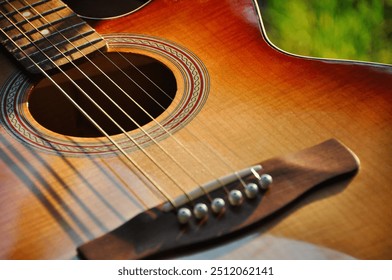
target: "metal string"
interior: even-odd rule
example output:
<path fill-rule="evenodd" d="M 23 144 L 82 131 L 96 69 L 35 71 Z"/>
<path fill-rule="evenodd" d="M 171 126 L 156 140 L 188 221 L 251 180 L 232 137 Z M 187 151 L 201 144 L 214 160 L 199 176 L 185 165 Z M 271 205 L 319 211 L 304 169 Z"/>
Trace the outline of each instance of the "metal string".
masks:
<path fill-rule="evenodd" d="M 168 156 L 189 176 L 193 178 L 189 172 L 180 165 L 176 159 L 163 149 L 159 143 L 154 139 L 142 128 L 136 122 L 103 91 L 84 73 L 79 69 L 78 70 L 93 84 L 114 104 L 134 123 L 149 137 L 153 140 L 155 144 L 163 150 L 167 156 Z M 130 96 L 122 89 L 109 77 L 90 60 L 86 58 L 98 69 L 115 85 L 138 106 L 154 121 L 167 133 L 172 136 L 171 132 L 168 131 L 165 127 L 161 125 L 142 107 Z M 107 57 L 105 56 L 108 60 L 133 82 L 136 85 L 143 91 L 156 103 L 162 108 L 164 107 L 158 102 L 130 77 L 112 61 Z M 142 72 L 127 59 L 121 54 L 120 55 L 126 60 L 145 77 L 158 88 L 161 92 L 167 96 L 172 100 L 172 98 L 166 93 L 155 83 Z M 174 140 L 180 145 L 196 160 L 207 170 L 205 164 L 202 162 L 177 139 L 173 137 Z M 141 149 L 140 145 L 133 140 L 129 136 L 115 121 L 110 118 L 123 132 L 132 141 Z M 36 9 L 27 3 L 30 7 L 46 21 L 51 25 Z M 241 178 L 235 170 L 234 173 L 241 182 L 244 186 L 244 183 Z M 230 167 L 226 162 L 226 161 L 221 158 L 219 154 L 217 154 L 220 159 L 226 166 Z M 76 84 L 74 85 L 82 92 L 86 95 L 86 93 Z M 101 109 L 98 104 L 97 104 L 87 95 L 87 96 L 95 105 Z M 38 29 L 26 18 L 25 18 L 30 24 L 34 28 L 38 31 Z M 216 153 L 210 146 L 206 145 L 202 142 L 207 148 Z M 67 39 L 64 35 L 59 32 L 67 41 L 73 45 L 73 43 Z M 76 65 L 65 56 L 69 62 L 71 62 L 76 68 Z M 150 159 L 152 161 L 157 165 L 151 157 L 152 156 L 147 155 Z M 162 171 L 170 178 L 171 178 L 163 169 Z M 180 188 L 186 196 L 187 193 Z M 75 48 L 84 55 L 77 47 Z M 61 53 L 61 51 L 55 46 L 57 50 Z M 64 73 L 62 74 L 66 75 L 70 80 L 70 77 Z M 193 133 L 191 133 L 194 137 L 198 139 Z M 13 5 L 6 1 L 9 5 L 13 6 Z M 99 49 L 99 52 L 103 53 Z M 192 199 L 189 196 L 188 199 Z M 23 1 L 25 4 L 27 2 Z M 14 7 L 15 11 L 17 9 Z M 93 44 L 90 42 L 91 46 Z M 53 65 L 55 63 L 52 61 Z"/>
<path fill-rule="evenodd" d="M 144 107 L 139 104 L 125 91 L 116 83 L 103 71 L 92 61 L 88 57 L 84 55 L 82 51 L 76 46 L 65 36 L 55 27 L 53 27 L 59 34 L 76 49 L 98 70 L 114 85 L 140 109 L 167 134 L 191 156 L 195 160 L 202 166 L 204 171 L 207 171 L 210 175 L 214 176 L 204 163 L 191 151 L 181 142 L 169 131 L 152 116 Z M 169 153 L 151 136 L 130 116 L 117 104 L 104 92 L 92 81 L 90 80 L 88 76 L 81 72 L 88 80 L 92 83 L 128 118 L 166 154 L 181 170 L 199 186 L 207 197 L 211 200 L 208 194 L 202 186 L 187 169 L 186 169 Z M 155 99 L 141 86 L 133 79 L 127 74 L 115 63 L 93 44 L 86 39 L 86 41 L 96 48 L 97 51 L 101 54 L 114 66 L 148 96 L 159 106 L 163 109 L 166 109 Z M 22 0 L 23 2 L 34 10 L 36 14 L 41 16 L 48 24 L 52 26 L 52 24 L 33 7 L 28 3 L 26 1 Z M 225 190 L 226 189 L 223 183 L 221 183 L 219 178 L 216 179 Z M 241 177 L 237 175 L 238 179 L 244 184 Z M 70 63 L 77 67 L 74 63 L 67 58 Z M 218 155 L 220 160 L 225 163 L 225 161 Z M 178 184 L 178 186 L 184 193 L 186 193 Z M 31 24 L 33 28 L 38 29 L 35 27 Z M 163 94 L 167 95 L 166 93 Z"/>
<path fill-rule="evenodd" d="M 75 63 L 71 60 L 58 49 L 56 45 L 51 42 L 47 37 L 43 35 L 44 38 L 53 46 L 54 46 L 59 53 L 63 54 L 66 59 L 88 80 L 108 99 L 129 119 L 148 137 L 167 155 L 173 162 L 197 184 L 204 192 L 208 197 L 208 194 L 194 178 L 192 174 L 187 170 L 169 153 L 151 136 L 126 112 L 104 91 L 93 81 L 78 67 L 74 64 Z M 86 97 L 118 127 L 128 139 L 132 141 L 166 176 L 168 176 L 176 185 L 186 196 L 190 202 L 193 200 L 174 178 L 174 176 L 170 175 L 154 158 L 137 143 L 137 141 L 130 137 L 128 133 L 113 119 L 102 108 L 65 73 L 63 73 Z M 132 98 L 117 84 L 105 73 L 93 62 L 87 57 L 76 47 L 79 52 L 97 69 L 114 85 L 132 100 L 132 102 L 138 106 L 145 113 L 152 119 L 156 122 L 156 120 L 141 106 Z M 25 17 L 11 4 L 9 3 L 37 32 L 38 28 L 35 26 Z M 41 17 L 46 20 L 40 13 L 33 8 Z M 61 34 L 68 42 L 70 41 Z M 71 41 L 70 43 L 75 47 Z M 46 54 L 45 56 L 50 59 Z"/>
<path fill-rule="evenodd" d="M 23 49 L 19 47 L 13 39 L 2 29 L 2 33 L 7 37 L 9 41 L 13 44 L 32 62 L 35 67 L 51 81 L 56 88 L 60 90 L 65 97 L 95 126 L 122 154 L 126 157 L 128 161 L 132 163 L 152 184 L 168 201 L 174 208 L 178 208 L 177 207 L 174 202 L 166 192 L 160 187 L 158 183 L 141 168 L 124 150 L 103 128 L 99 126 L 97 122 L 82 108 L 79 105 L 76 101 L 72 99 L 68 93 L 53 79 L 50 76 L 45 70 L 29 56 L 27 54 Z M 26 36 L 29 41 L 51 61 L 64 75 L 72 81 L 68 75 L 60 68 L 56 65 L 54 61 L 49 58 L 44 52 L 37 47 L 37 45 Z M 14 24 L 12 20 L 4 13 L 0 11 L 4 18 L 5 18 L 23 34 L 25 34 L 19 28 L 18 26 Z M 77 85 L 74 86 L 78 87 Z"/>

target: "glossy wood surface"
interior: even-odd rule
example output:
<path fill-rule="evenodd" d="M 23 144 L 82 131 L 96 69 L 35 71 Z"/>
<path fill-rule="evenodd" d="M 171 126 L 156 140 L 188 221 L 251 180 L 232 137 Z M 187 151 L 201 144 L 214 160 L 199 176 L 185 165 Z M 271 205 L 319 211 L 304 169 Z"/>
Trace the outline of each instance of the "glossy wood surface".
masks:
<path fill-rule="evenodd" d="M 156 0 L 137 12 L 123 18 L 95 23 L 94 27 L 100 34 L 125 33 L 146 34 L 171 40 L 194 52 L 207 67 L 210 78 L 210 91 L 208 99 L 202 110 L 193 121 L 175 135 L 205 163 L 208 169 L 218 176 L 229 172 L 210 149 L 205 149 L 205 143 L 221 155 L 235 169 L 240 169 L 269 158 L 293 152 L 332 138 L 340 140 L 357 154 L 361 162 L 360 172 L 351 180 L 337 182 L 334 186 L 308 196 L 285 212 L 263 226 L 253 230 L 252 234 L 264 234 L 307 242 L 342 252 L 360 259 L 392 259 L 392 241 L 390 234 L 392 227 L 392 196 L 390 172 L 392 164 L 391 150 L 392 138 L 392 71 L 390 67 L 305 59 L 281 53 L 264 41 L 260 29 L 260 24 L 253 2 L 249 0 L 225 1 L 180 1 Z M 145 209 L 163 201 L 145 186 L 145 182 L 128 169 L 123 156 L 70 157 L 36 151 L 20 143 L 0 126 L 0 257 L 8 259 L 71 258 L 75 256 L 77 246 L 111 230 Z M 131 155 L 174 195 L 179 191 L 137 150 Z M 202 183 L 211 179 L 182 154 L 169 138 L 160 142 L 169 150 L 178 155 Z M 0 57 L 0 83 L 4 83 L 17 69 L 13 60 L 2 53 Z M 163 162 L 187 188 L 192 188 L 192 182 L 169 161 L 163 157 Z M 252 258 L 256 255 L 240 255 L 227 251 L 227 258 Z M 158 148 L 149 145 L 148 150 L 160 158 Z M 284 258 L 286 249 L 282 247 L 280 256 Z"/>
<path fill-rule="evenodd" d="M 267 160 L 260 163 L 264 170 L 259 172 L 269 174 L 273 179 L 273 183 L 259 192 L 252 198 L 245 196 L 241 205 L 227 205 L 224 210 L 218 213 L 208 212 L 206 216 L 201 219 L 192 219 L 180 227 L 173 211 L 165 211 L 165 205 L 150 209 L 140 214 L 113 231 L 78 248 L 81 256 L 86 259 L 139 259 L 143 257 L 154 257 L 169 252 L 176 252 L 182 248 L 199 246 L 207 241 L 212 242 L 230 236 L 252 226 L 258 225 L 306 193 L 323 185 L 330 185 L 328 181 L 352 177 L 358 171 L 359 163 L 355 155 L 335 139 L 331 139 L 322 143 L 296 153 Z M 222 198 L 226 196 L 226 190 L 241 190 L 241 183 L 235 180 L 234 182 L 210 192 L 210 197 L 218 197 Z M 195 199 L 194 203 L 209 203 L 208 198 L 204 195 Z M 253 174 L 243 177 L 243 181 L 252 183 Z M 192 206 L 187 203 L 186 208 Z"/>

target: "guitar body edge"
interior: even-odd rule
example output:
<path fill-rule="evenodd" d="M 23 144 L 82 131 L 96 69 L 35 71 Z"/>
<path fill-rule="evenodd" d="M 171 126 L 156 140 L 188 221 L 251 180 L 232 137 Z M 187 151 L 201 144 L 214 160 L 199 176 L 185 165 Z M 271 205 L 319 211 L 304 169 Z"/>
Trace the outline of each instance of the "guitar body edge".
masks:
<path fill-rule="evenodd" d="M 360 259 L 392 259 L 392 242 L 389 237 L 392 221 L 391 207 L 392 195 L 390 174 L 392 135 L 392 72 L 391 68 L 351 63 L 306 59 L 285 54 L 271 47 L 260 34 L 260 22 L 252 1 L 172 1 L 156 0 L 139 11 L 123 18 L 95 23 L 95 29 L 102 34 L 122 33 L 143 34 L 176 43 L 197 56 L 207 69 L 210 83 L 208 99 L 194 121 L 174 134 L 181 140 L 189 139 L 190 130 L 226 159 L 236 169 L 244 168 L 268 158 L 296 151 L 331 138 L 339 139 L 357 154 L 361 162 L 360 172 L 351 180 L 333 183 L 333 187 L 308 196 L 275 220 L 252 232 L 256 235 L 264 234 L 307 242 L 342 252 Z M 164 201 L 154 190 L 144 188 L 145 181 L 135 171 L 129 172 L 129 165 L 122 156 L 88 156 L 72 157 L 40 151 L 23 144 L 7 131 L 2 123 L 0 129 L 0 253 L 0 259 L 62 259 L 75 257 L 76 247 L 111 230 L 145 209 Z M 197 155 L 206 159 L 207 165 L 219 175 L 224 175 L 224 170 L 216 167 L 213 153 L 203 151 L 195 139 L 188 146 Z M 0 81 L 2 85 L 18 71 L 12 60 L 1 53 Z M 151 166 L 138 151 L 131 154 L 147 169 Z M 163 139 L 161 144 L 170 149 L 174 145 Z M 157 170 L 154 176 L 160 178 Z"/>

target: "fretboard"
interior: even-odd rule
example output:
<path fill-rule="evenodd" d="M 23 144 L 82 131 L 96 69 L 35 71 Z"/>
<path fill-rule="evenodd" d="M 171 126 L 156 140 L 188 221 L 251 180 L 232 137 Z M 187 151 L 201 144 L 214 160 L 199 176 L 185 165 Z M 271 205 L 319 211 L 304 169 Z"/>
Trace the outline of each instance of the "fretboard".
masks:
<path fill-rule="evenodd" d="M 43 0 L 0 0 L 0 23 L 1 31 L 0 36 L 1 42 L 10 53 L 30 72 L 37 73 L 51 69 L 66 64 L 105 46 L 105 43 L 101 36 L 84 21 L 80 18 L 61 1 Z"/>

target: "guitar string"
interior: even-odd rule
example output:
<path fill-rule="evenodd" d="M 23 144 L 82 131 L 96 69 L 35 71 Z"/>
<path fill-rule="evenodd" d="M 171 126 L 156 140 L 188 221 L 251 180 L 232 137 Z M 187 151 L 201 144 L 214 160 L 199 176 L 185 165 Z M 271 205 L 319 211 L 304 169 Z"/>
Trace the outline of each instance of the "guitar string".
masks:
<path fill-rule="evenodd" d="M 237 176 L 242 181 L 242 178 L 239 177 L 237 173 L 235 173 Z M 30 23 L 33 26 L 33 28 L 35 28 L 36 30 L 38 30 L 36 27 Z M 25 20 L 30 21 L 28 19 Z M 161 88 L 159 88 L 162 91 L 162 89 Z M 135 121 L 134 120 L 132 120 L 135 123 Z M 177 143 L 180 143 L 177 141 Z M 46 20 L 43 16 L 44 19 Z M 224 160 L 223 162 L 225 162 Z M 63 37 L 65 38 L 64 36 Z M 143 73 L 143 74 L 145 74 Z M 8 1 L 7 1 L 8 2 Z M 12 6 L 13 6 L 13 5 Z M 37 12 L 37 11 L 36 11 Z M 68 60 L 69 60 L 69 59 Z M 113 63 L 113 62 L 112 62 Z M 144 75 L 145 76 L 145 75 Z M 155 83 L 154 83 L 155 84 Z M 124 93 L 125 93 L 125 92 Z M 147 93 L 148 94 L 148 93 Z M 155 101 L 155 100 L 154 101 Z M 184 192 L 185 193 L 185 192 Z"/>
<path fill-rule="evenodd" d="M 128 160 L 132 163 L 138 168 L 137 164 L 133 163 L 133 162 L 123 150 L 109 135 L 107 135 L 105 131 L 101 129 L 97 123 L 71 98 L 68 95 L 50 76 L 40 67 L 38 63 L 34 63 L 36 62 L 30 58 L 16 43 L 16 42 L 11 39 L 6 33 L 2 30 L 3 34 L 5 34 L 10 41 L 11 42 L 26 56 L 30 59 L 35 66 L 50 80 L 51 80 L 53 84 L 69 98 L 69 99 L 93 124 L 97 126 L 97 127 L 102 133 L 106 135 L 109 140 L 124 154 Z M 176 208 L 175 204 L 171 200 L 170 198 L 163 193 L 162 193 L 168 200 L 174 208 Z M 9 21 L 15 26 L 11 20 L 2 12 L 1 12 L 6 19 Z M 58 67 L 60 69 L 53 61 L 51 62 Z M 145 173 L 140 170 L 143 174 Z M 154 182 L 150 180 L 152 183 Z"/>
<path fill-rule="evenodd" d="M 233 173 L 242 184 L 245 187 L 245 183 L 240 176 L 234 167 L 230 165 L 224 157 L 209 145 L 203 141 L 201 141 L 199 137 L 194 133 L 190 130 L 185 127 L 189 134 L 193 137 L 212 153 L 219 158 L 222 163 Z M 126 57 L 120 52 L 116 52 L 138 72 L 143 76 L 153 85 L 161 92 L 171 101 L 175 100 L 163 89 L 150 78 L 142 71 L 136 66 Z M 217 138 L 215 134 L 212 133 L 208 136 L 213 138 L 226 148 L 226 150 L 236 157 L 238 160 L 243 161 L 239 155 L 232 149 L 230 149 L 226 143 L 221 141 Z M 207 126 L 200 118 L 193 119 L 197 122 L 199 122 L 202 127 L 207 128 Z M 165 109 L 153 96 L 149 97 L 159 106 L 163 109 Z M 99 51 L 101 50 L 94 47 Z"/>
<path fill-rule="evenodd" d="M 156 163 L 156 162 L 151 155 L 142 149 L 140 145 L 129 136 L 124 129 L 123 129 L 109 116 L 108 116 L 105 111 L 105 114 L 117 127 L 121 129 L 124 134 L 136 145 L 137 145 L 139 149 L 143 151 L 143 152 L 157 167 L 161 169 L 161 170 L 169 179 L 173 181 L 176 185 L 182 192 L 187 198 L 189 202 L 193 203 L 193 199 L 179 184 L 179 183 L 174 180 L 174 176 L 170 176 L 166 170 L 160 165 Z M 101 107 L 92 100 L 81 88 L 66 74 L 62 71 L 62 73 L 87 97 L 88 97 L 90 101 L 94 103 L 94 105 L 98 108 L 103 112 L 104 112 Z M 96 84 L 89 79 L 81 70 L 80 72 L 96 86 Z M 211 200 L 208 193 L 202 188 L 207 197 Z M 105 93 L 101 90 L 102 93 L 113 102 L 112 99 L 108 97 L 106 93 Z M 28 19 L 24 19 L 28 22 L 33 26 L 33 28 L 37 29 L 35 26 L 30 23 Z M 132 118 L 131 120 L 141 128 L 140 127 Z M 69 62 L 70 62 L 77 68 L 72 62 L 67 58 Z M 50 59 L 45 53 L 44 55 L 50 60 Z M 60 50 L 55 46 L 58 51 L 60 52 Z M 177 161 L 176 163 L 181 167 Z M 148 135 L 144 130 L 143 131 L 147 135 Z M 24 33 L 19 30 L 22 34 Z M 51 62 L 55 65 L 53 61 Z M 13 8 L 16 10 L 14 6 Z M 34 44 L 37 48 L 36 44 Z"/>
<path fill-rule="evenodd" d="M 165 110 L 165 107 L 160 103 L 131 77 L 124 71 L 98 48 L 81 33 L 77 29 L 76 32 L 80 35 L 93 47 L 102 55 L 126 77 L 136 85 L 140 89 L 156 104 L 161 108 Z M 243 186 L 245 186 L 245 183 L 241 177 L 235 169 L 215 150 L 211 146 L 200 140 L 200 138 L 190 130 L 185 127 L 183 128 L 200 143 L 217 157 L 220 161 L 224 165 L 236 176 Z M 165 133 L 172 137 L 173 137 L 174 141 L 178 144 L 194 159 L 207 170 L 210 174 L 214 176 L 211 171 L 207 167 L 201 160 L 167 129 L 153 118 L 150 114 L 149 117 L 163 129 Z M 119 55 L 126 61 L 152 84 L 161 92 L 168 97 L 170 101 L 175 100 L 169 95 L 158 85 L 150 78 L 119 52 L 115 52 Z M 42 15 L 40 16 L 57 31 L 74 47 L 80 52 L 82 53 L 77 46 L 76 46 L 54 26 Z M 225 148 L 239 159 L 243 160 L 235 153 L 224 143 L 218 140 Z M 27 3 L 23 0 L 26 4 L 30 6 L 36 13 L 36 14 L 40 14 L 35 8 Z M 128 93 L 124 92 L 123 93 L 135 103 L 135 101 L 130 97 Z M 205 127 L 207 126 L 200 120 L 198 120 Z M 55 13 L 59 14 L 57 10 Z"/>
<path fill-rule="evenodd" d="M 206 196 L 211 200 L 208 193 L 201 186 L 191 174 L 171 155 L 152 137 L 128 114 L 105 92 L 93 81 L 78 67 L 54 44 L 45 35 L 41 34 L 41 36 L 45 39 L 62 55 L 88 80 L 108 99 L 129 119 L 148 137 L 184 172 L 194 181 L 203 191 Z M 174 176 L 169 173 L 166 168 L 165 168 L 156 161 L 152 155 L 142 148 L 140 144 L 135 140 L 108 114 L 104 111 L 102 107 L 98 104 L 64 72 L 61 71 L 78 89 L 81 92 L 103 113 L 114 123 L 123 133 L 130 140 L 161 170 L 178 188 L 187 198 L 190 203 L 193 204 L 193 198 L 181 187 L 180 183 L 176 181 Z M 6 0 L 7 3 L 30 25 L 37 31 L 39 32 L 38 28 L 28 19 L 21 14 L 16 7 L 11 4 Z M 102 71 L 101 71 L 110 81 L 120 89 L 122 89 Z M 90 63 L 100 70 L 92 61 L 88 59 Z M 50 59 L 42 50 L 41 52 L 50 60 Z M 34 44 L 37 49 L 38 49 L 38 45 Z M 24 33 L 18 28 L 20 33 Z M 56 66 L 55 62 L 51 62 Z"/>
<path fill-rule="evenodd" d="M 121 68 L 120 68 L 108 58 L 107 59 L 129 78 L 133 82 L 141 89 L 156 103 L 161 107 L 163 106 L 158 102 L 150 95 L 140 86 L 134 81 L 125 73 L 123 72 Z M 141 73 L 151 82 L 162 92 L 167 96 L 168 96 L 160 87 L 145 75 L 136 67 L 129 61 L 127 60 L 131 65 Z M 232 168 L 233 172 L 242 184 L 244 187 L 245 183 L 239 175 L 237 171 L 236 171 Z M 36 14 L 39 14 L 45 21 L 51 25 L 51 23 L 46 20 L 46 18 L 41 15 L 40 14 L 35 8 L 28 4 L 28 6 L 29 6 L 35 10 Z M 191 154 L 198 162 L 202 164 L 202 162 L 192 154 Z M 221 161 L 227 166 L 231 168 L 226 162 L 226 161 L 222 159 Z M 67 38 L 61 34 L 61 35 L 75 47 L 72 42 L 67 39 L 69 38 Z M 176 142 L 182 146 L 182 142 L 181 144 L 176 138 Z M 171 134 L 163 127 L 167 133 Z M 221 186 L 225 186 L 224 185 L 220 182 Z M 154 119 L 150 115 L 151 119 L 156 120 Z M 208 147 L 211 151 L 211 147 L 208 146 Z M 56 27 L 54 28 L 58 31 Z M 122 57 L 126 59 L 123 55 Z M 27 3 L 24 0 L 25 4 Z M 217 181 L 220 181 L 219 178 Z M 78 49 L 77 47 L 78 51 L 81 51 Z M 125 92 L 123 93 L 127 95 Z M 89 43 L 92 45 L 94 44 Z M 95 44 L 94 47 L 96 48 Z M 210 174 L 212 175 L 211 171 Z M 217 156 L 220 157 L 220 155 Z M 99 51 L 102 53 L 100 50 Z M 205 191 L 204 192 L 207 194 Z"/>
<path fill-rule="evenodd" d="M 241 183 L 245 188 L 245 183 L 233 166 L 231 166 L 223 156 L 215 150 L 209 145 L 203 141 L 191 130 L 186 127 L 183 128 L 197 141 L 207 149 L 218 158 L 221 163 L 231 170 L 231 171 Z M 138 72 L 144 77 L 156 88 L 162 93 L 171 101 L 175 100 L 167 93 L 149 77 L 120 52 L 116 51 L 116 53 Z M 163 126 L 165 132 L 174 138 L 176 142 L 186 149 L 189 154 L 209 171 L 206 165 L 195 155 L 178 139 L 169 131 Z M 103 55 L 120 71 L 131 81 L 141 88 L 141 86 L 135 81 L 126 73 L 106 56 L 101 50 L 94 46 L 95 49 Z M 240 157 L 235 153 L 223 142 L 216 138 L 214 134 L 208 134 L 221 143 L 226 149 L 242 161 Z M 143 90 L 150 99 L 162 109 L 166 108 L 161 104 L 151 95 L 143 89 Z M 196 118 L 194 119 L 199 122 L 205 129 L 207 126 L 200 119 Z M 211 175 L 213 173 L 209 172 Z M 91 46 L 92 45 L 90 41 Z"/>
<path fill-rule="evenodd" d="M 128 155 L 117 142 L 100 127 L 82 108 L 63 90 L 60 85 L 57 84 L 40 66 L 31 59 L 29 60 L 50 80 L 64 95 L 88 120 L 99 130 L 104 134 L 128 160 L 150 181 L 156 188 L 171 204 L 175 209 L 176 206 L 170 196 L 163 191 L 155 181 L 154 179 L 144 173 L 142 168 L 128 156 Z M 17 47 L 17 45 L 7 34 L 3 32 L 11 42 Z M 22 53 L 27 56 L 27 55 L 23 50 L 19 48 Z"/>
<path fill-rule="evenodd" d="M 189 175 L 187 176 L 191 176 L 189 172 L 183 168 L 182 167 L 172 156 L 171 158 L 172 160 L 176 162 L 179 167 L 186 173 Z M 209 195 L 199 183 L 199 188 L 201 188 L 205 195 L 211 200 L 212 200 L 209 196 Z M 224 189 L 226 190 L 226 188 L 219 178 L 217 180 Z M 240 177 L 236 174 L 241 183 L 244 185 L 244 183 Z M 201 163 L 200 159 L 199 161 L 192 153 L 193 158 L 197 159 L 199 163 Z M 183 144 L 178 141 L 175 141 L 179 144 Z M 198 184 L 195 179 L 194 178 L 194 182 L 197 184 Z M 186 194 L 184 190 L 182 189 L 180 190 L 182 190 L 184 194 Z M 63 36 L 68 42 L 69 40 Z M 136 124 L 137 124 L 133 119 L 132 121 Z M 170 155 L 165 151 L 167 155 L 171 156 Z M 191 200 L 191 199 L 188 195 L 188 199 Z M 36 11 L 37 14 L 40 14 L 38 13 L 40 12 Z M 157 144 L 157 142 L 155 141 L 153 142 Z M 153 140 L 155 140 L 151 138 L 153 137 L 149 137 Z M 168 131 L 165 128 L 166 132 Z M 161 146 L 162 150 L 164 149 Z M 43 17 L 45 20 L 47 19 Z M 153 119 L 151 115 L 150 117 Z M 143 132 L 144 132 L 147 134 L 144 130 Z M 212 175 L 211 171 L 210 174 Z M 159 143 L 158 146 L 160 146 Z M 33 27 L 35 28 L 34 25 Z M 115 65 L 114 62 L 113 64 Z M 126 94 L 125 91 L 124 93 Z M 94 65 L 95 67 L 95 64 Z"/>
<path fill-rule="evenodd" d="M 148 111 L 140 105 L 126 92 L 113 82 L 113 84 L 119 88 L 123 94 L 141 109 L 155 123 L 179 145 L 195 160 L 203 167 L 203 172 L 207 171 L 211 176 L 216 177 L 207 166 L 189 149 L 163 125 L 156 120 Z M 80 35 L 92 46 L 125 76 L 161 108 L 166 109 L 159 102 L 140 85 L 126 73 L 115 63 L 108 57 L 82 34 L 77 29 L 76 32 Z M 53 25 L 31 5 L 22 0 L 26 5 L 33 9 L 36 14 L 39 15 L 62 36 L 65 40 L 86 57 L 86 59 L 104 75 L 109 79 L 111 79 L 100 69 L 76 46 Z M 236 170 L 227 163 L 220 154 L 219 154 L 193 134 L 190 130 L 186 130 L 201 143 L 216 155 L 222 163 L 232 171 L 244 187 L 245 183 Z M 174 161 L 176 161 L 177 165 L 190 177 L 192 177 L 194 182 L 199 186 L 208 198 L 209 194 L 205 190 L 200 183 L 198 183 L 190 173 L 180 165 L 176 159 L 162 148 L 163 151 Z M 159 90 L 164 93 L 164 95 L 168 96 L 168 94 L 162 90 L 159 86 L 143 73 L 121 54 L 122 53 L 116 52 L 121 56 L 136 69 Z M 220 179 L 216 178 L 222 188 L 228 193 L 227 189 Z M 154 143 L 160 146 L 153 137 L 149 136 Z M 170 100 L 173 101 L 172 97 Z M 145 132 L 146 136 L 147 132 Z"/>
<path fill-rule="evenodd" d="M 151 183 L 167 200 L 176 210 L 177 207 L 174 201 L 154 179 L 144 171 L 142 167 L 128 155 L 120 145 L 96 122 L 94 120 L 83 108 L 81 108 L 77 102 L 71 98 L 69 94 L 53 79 L 50 76 L 45 70 L 28 55 L 2 28 L 1 31 L 13 45 L 32 62 L 35 67 L 51 81 L 54 86 L 79 110 L 104 136 L 123 154 L 128 161 L 132 163 L 139 172 L 148 179 Z M 19 29 L 13 22 L 10 18 L 0 10 L 0 13 L 14 26 Z M 50 62 L 57 66 L 53 61 Z M 24 33 L 19 30 L 19 32 Z"/>

